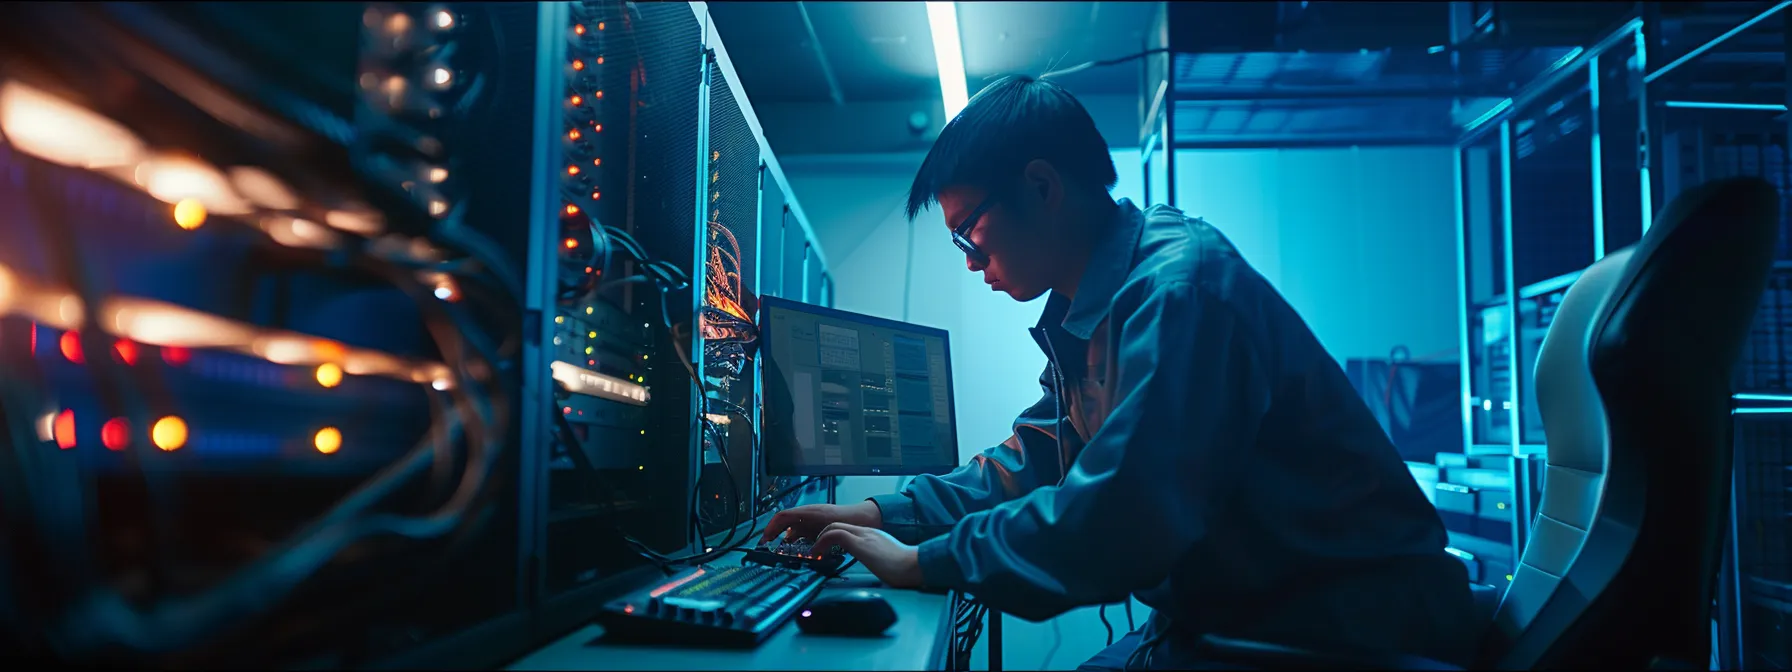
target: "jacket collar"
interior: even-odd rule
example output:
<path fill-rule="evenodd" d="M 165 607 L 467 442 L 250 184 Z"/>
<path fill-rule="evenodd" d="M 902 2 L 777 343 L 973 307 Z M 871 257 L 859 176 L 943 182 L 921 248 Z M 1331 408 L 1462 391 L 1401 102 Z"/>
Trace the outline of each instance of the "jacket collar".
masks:
<path fill-rule="evenodd" d="M 1073 301 L 1066 301 L 1054 291 L 1041 318 L 1041 327 L 1060 319 L 1063 329 L 1078 339 L 1088 341 L 1096 328 L 1108 315 L 1119 290 L 1131 272 L 1133 259 L 1143 224 L 1143 212 L 1128 199 L 1120 199 L 1113 220 L 1097 241 Z"/>

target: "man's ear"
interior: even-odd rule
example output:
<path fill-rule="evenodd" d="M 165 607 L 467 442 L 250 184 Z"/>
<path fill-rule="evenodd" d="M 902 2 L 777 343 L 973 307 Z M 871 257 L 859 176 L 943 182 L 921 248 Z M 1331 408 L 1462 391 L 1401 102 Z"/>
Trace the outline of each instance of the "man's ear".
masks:
<path fill-rule="evenodd" d="M 1027 164 L 1023 173 L 1027 188 L 1032 190 L 1049 209 L 1059 207 L 1065 197 L 1064 186 L 1061 176 L 1052 164 L 1042 159 L 1034 159 Z"/>

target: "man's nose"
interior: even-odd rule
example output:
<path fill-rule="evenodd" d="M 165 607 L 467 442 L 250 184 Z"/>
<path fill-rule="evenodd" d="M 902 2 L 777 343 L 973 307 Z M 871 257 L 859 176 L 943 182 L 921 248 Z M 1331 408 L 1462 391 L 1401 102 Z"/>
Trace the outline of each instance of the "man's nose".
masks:
<path fill-rule="evenodd" d="M 966 258 L 967 269 L 972 272 L 980 272 L 988 267 L 986 263 L 981 263 L 977 260 L 967 255 Z"/>

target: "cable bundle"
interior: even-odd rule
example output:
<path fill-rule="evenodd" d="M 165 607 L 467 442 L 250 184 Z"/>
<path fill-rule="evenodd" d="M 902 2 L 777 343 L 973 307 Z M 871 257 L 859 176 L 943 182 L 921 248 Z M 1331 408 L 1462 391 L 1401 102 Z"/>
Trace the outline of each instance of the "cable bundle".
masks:
<path fill-rule="evenodd" d="M 59 26 L 0 62 L 0 140 L 21 159 L 28 201 L 14 205 L 38 227 L 54 287 L 1 272 L 8 295 L 29 289 L 37 299 L 59 294 L 50 323 L 73 333 L 84 352 L 109 352 L 115 343 L 230 349 L 289 365 L 314 357 L 352 375 L 410 376 L 428 398 L 432 425 L 414 447 L 254 560 L 196 592 L 133 599 L 102 577 L 102 560 L 88 537 L 96 522 L 90 478 L 74 461 L 46 451 L 34 423 L 49 396 L 34 358 L 0 372 L 0 482 L 0 530 L 13 550 L 0 571 L 0 615 L 15 644 L 71 658 L 105 655 L 127 660 L 204 655 L 203 648 L 259 622 L 351 548 L 379 552 L 368 543 L 383 537 L 460 540 L 478 525 L 512 420 L 521 309 L 520 280 L 488 240 L 462 225 L 467 203 L 454 201 L 440 140 L 412 132 L 414 153 L 374 150 L 366 137 L 331 138 L 348 144 L 352 181 L 365 201 L 346 203 L 288 161 L 303 143 L 292 128 L 227 101 L 198 74 L 79 8 L 43 7 L 9 17 L 16 25 Z M 53 170 L 86 170 L 170 203 L 179 228 L 193 230 L 210 220 L 308 268 L 358 271 L 378 278 L 415 302 L 442 362 L 414 365 L 394 356 L 352 350 L 328 340 L 284 333 L 277 349 L 268 330 L 168 304 L 108 293 L 67 224 Z M 84 46 L 62 55 L 69 62 L 117 62 L 142 84 L 132 94 L 171 103 L 152 127 L 125 126 L 78 94 L 38 89 L 6 75 L 41 83 L 58 81 L 54 67 L 14 56 L 70 36 L 57 31 L 77 31 Z M 105 412 L 141 428 L 170 395 L 153 367 L 127 367 L 109 357 L 91 357 L 86 362 Z M 130 457 L 149 494 L 151 542 L 167 550 L 173 485 L 150 446 L 136 440 Z M 232 166 L 227 179 L 201 157 L 155 145 L 186 122 L 219 131 L 196 134 L 237 157 L 265 155 L 267 166 Z M 369 24 L 434 40 L 448 34 L 463 18 L 441 9 L 430 12 L 428 29 L 408 13 L 368 14 Z M 399 513 L 389 500 L 431 468 L 453 488 L 424 512 Z M 450 44 L 420 54 L 430 61 L 426 85 L 413 89 L 396 73 L 386 92 L 429 89 L 449 95 L 455 81 Z M 447 102 L 462 111 L 479 100 L 484 79 L 477 76 Z M 440 105 L 444 98 L 392 95 L 389 112 Z M 138 29 L 168 30 L 147 8 L 123 8 Z M 94 148 L 137 168 L 136 180 L 91 159 Z M 389 137 L 406 129 L 375 114 L 364 131 Z M 28 302 L 1 306 L 42 321 L 41 307 Z M 508 327 L 494 334 L 475 317 L 494 314 Z M 170 554 L 151 555 L 158 576 L 166 576 Z M 23 113 L 21 108 L 57 112 L 60 122 Z M 180 182 L 157 181 L 155 170 L 184 177 Z M 101 133 L 110 147 L 80 144 Z M 230 145 L 261 142 L 261 153 Z M 356 354 L 368 355 L 355 362 L 332 362 Z"/>

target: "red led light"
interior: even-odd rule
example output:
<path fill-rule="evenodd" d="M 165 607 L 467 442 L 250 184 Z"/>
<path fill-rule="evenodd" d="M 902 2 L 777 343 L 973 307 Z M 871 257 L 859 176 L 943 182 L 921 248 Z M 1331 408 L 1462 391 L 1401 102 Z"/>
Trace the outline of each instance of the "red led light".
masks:
<path fill-rule="evenodd" d="M 71 331 L 63 333 L 59 339 L 59 348 L 64 357 L 75 364 L 84 363 L 80 341 L 77 332 Z"/>
<path fill-rule="evenodd" d="M 178 366 L 183 365 L 191 361 L 191 351 L 185 348 L 173 347 L 165 347 L 161 349 L 161 355 L 164 361 L 169 364 Z"/>
<path fill-rule="evenodd" d="M 52 428 L 52 434 L 59 448 L 66 450 L 76 447 L 75 418 L 72 409 L 65 409 L 55 417 Z"/>
<path fill-rule="evenodd" d="M 572 409 L 569 407 L 564 407 L 563 410 L 563 414 L 565 414 L 569 415 L 572 413 Z"/>
<path fill-rule="evenodd" d="M 126 420 L 122 418 L 113 418 L 105 423 L 101 429 L 101 442 L 108 450 L 119 451 L 125 449 L 130 441 L 130 433 L 129 426 Z"/>
<path fill-rule="evenodd" d="M 579 60 L 574 60 L 572 63 L 572 68 L 576 71 L 584 69 L 584 65 L 583 61 Z"/>
<path fill-rule="evenodd" d="M 567 204 L 564 209 L 565 214 L 569 216 L 576 215 L 580 212 L 579 208 L 575 205 L 571 204 Z"/>
<path fill-rule="evenodd" d="M 603 128 L 602 124 L 593 124 L 594 132 L 602 132 Z"/>
<path fill-rule="evenodd" d="M 29 337 L 29 354 L 35 357 L 37 348 L 38 334 L 37 336 L 38 326 L 36 322 L 32 322 L 31 325 Z"/>
<path fill-rule="evenodd" d="M 603 56 L 598 56 L 595 60 L 596 63 L 600 65 L 604 63 L 605 60 Z"/>
<path fill-rule="evenodd" d="M 138 350 L 136 344 L 130 341 L 121 339 L 115 343 L 115 349 L 121 361 L 128 365 L 133 365 L 137 362 Z"/>

